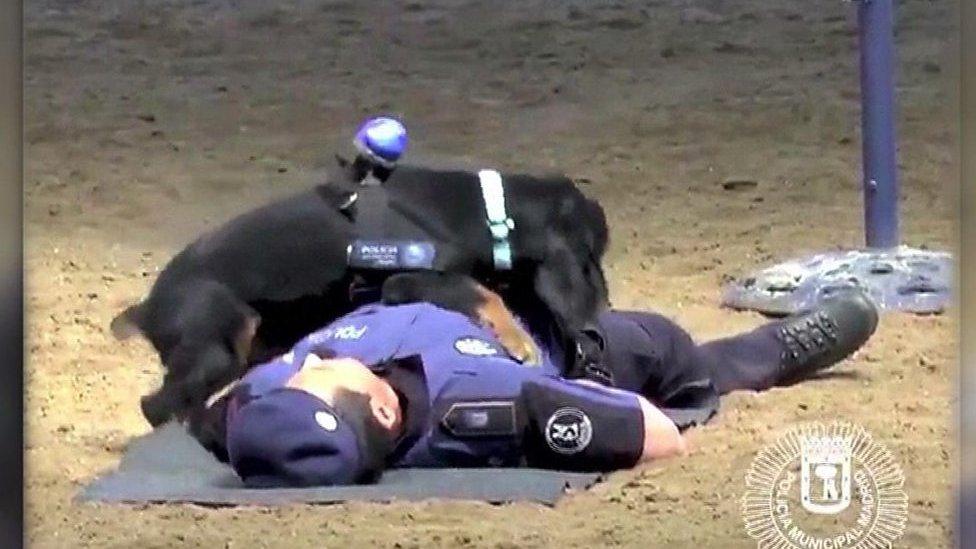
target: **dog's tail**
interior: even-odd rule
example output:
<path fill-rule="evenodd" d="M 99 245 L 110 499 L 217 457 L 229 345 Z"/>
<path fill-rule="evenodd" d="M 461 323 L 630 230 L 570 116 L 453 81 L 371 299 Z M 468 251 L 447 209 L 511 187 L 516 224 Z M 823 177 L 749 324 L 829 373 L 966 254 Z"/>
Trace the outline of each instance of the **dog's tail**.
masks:
<path fill-rule="evenodd" d="M 127 308 L 112 320 L 110 326 L 111 332 L 117 339 L 122 340 L 126 339 L 134 335 L 144 333 L 145 328 L 144 325 L 146 313 L 146 306 L 144 301 Z"/>

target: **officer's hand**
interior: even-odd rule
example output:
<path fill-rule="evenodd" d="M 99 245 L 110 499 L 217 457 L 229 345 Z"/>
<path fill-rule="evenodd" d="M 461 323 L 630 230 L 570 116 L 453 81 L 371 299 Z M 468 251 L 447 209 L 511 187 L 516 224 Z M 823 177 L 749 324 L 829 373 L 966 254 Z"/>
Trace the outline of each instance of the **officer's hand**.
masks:
<path fill-rule="evenodd" d="M 675 424 L 659 409 L 641 396 L 637 396 L 639 401 L 644 420 L 644 441 L 643 450 L 640 461 L 645 461 L 680 455 L 687 455 L 688 449 L 687 443 Z"/>

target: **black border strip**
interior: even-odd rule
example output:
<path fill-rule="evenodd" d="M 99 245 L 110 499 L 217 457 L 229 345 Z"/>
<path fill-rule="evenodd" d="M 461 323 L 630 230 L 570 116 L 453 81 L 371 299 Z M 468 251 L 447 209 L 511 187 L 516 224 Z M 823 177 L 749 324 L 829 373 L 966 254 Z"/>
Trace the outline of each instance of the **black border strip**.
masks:
<path fill-rule="evenodd" d="M 958 392 L 959 472 L 957 522 L 957 546 L 963 548 L 976 547 L 976 483 L 976 281 L 973 273 L 976 268 L 976 34 L 976 3 L 969 0 L 961 0 L 958 5 L 959 15 L 960 77 L 958 90 L 961 119 L 959 156 L 960 194 L 958 262 L 958 274 L 960 363 Z"/>
<path fill-rule="evenodd" d="M 22 1 L 0 2 L 0 192 L 3 196 L 0 200 L 0 288 L 0 348 L 3 352 L 3 363 L 0 367 L 0 436 L 3 443 L 0 447 L 0 533 L 3 547 L 20 547 L 24 545 L 23 528 L 23 351 L 24 347 L 23 296 L 23 66 Z"/>

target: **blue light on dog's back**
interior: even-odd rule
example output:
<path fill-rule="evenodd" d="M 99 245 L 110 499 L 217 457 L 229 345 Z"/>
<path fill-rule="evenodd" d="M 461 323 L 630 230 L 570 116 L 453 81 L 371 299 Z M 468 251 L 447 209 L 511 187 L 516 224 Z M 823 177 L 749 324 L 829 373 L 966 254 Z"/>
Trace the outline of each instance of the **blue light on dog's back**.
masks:
<path fill-rule="evenodd" d="M 384 117 L 378 117 L 367 120 L 360 128 L 355 137 L 355 144 L 362 152 L 370 154 L 387 162 L 396 162 L 406 149 L 408 141 L 406 129 L 400 122 L 392 118 Z"/>

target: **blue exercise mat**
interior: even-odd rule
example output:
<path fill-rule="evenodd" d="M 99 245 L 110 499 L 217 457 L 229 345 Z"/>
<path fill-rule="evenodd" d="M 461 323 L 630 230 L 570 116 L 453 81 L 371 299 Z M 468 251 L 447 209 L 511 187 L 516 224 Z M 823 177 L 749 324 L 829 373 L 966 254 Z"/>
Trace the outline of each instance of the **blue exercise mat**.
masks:
<path fill-rule="evenodd" d="M 418 500 L 434 498 L 476 500 L 497 503 L 519 501 L 535 501 L 552 506 L 567 490 L 584 490 L 601 480 L 601 475 L 523 468 L 473 469 L 396 469 L 387 471 L 377 484 L 333 487 L 273 489 L 246 489 L 230 468 L 216 460 L 197 443 L 181 425 L 169 424 L 130 442 L 117 469 L 97 478 L 77 495 L 81 501 L 120 503 L 193 503 L 222 506 L 245 505 L 276 505 L 298 503 L 337 503 L 347 501 L 377 501 Z"/>

